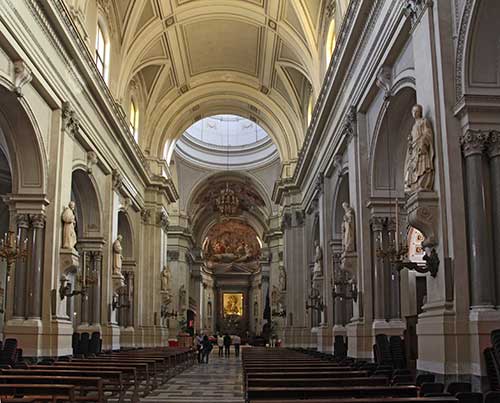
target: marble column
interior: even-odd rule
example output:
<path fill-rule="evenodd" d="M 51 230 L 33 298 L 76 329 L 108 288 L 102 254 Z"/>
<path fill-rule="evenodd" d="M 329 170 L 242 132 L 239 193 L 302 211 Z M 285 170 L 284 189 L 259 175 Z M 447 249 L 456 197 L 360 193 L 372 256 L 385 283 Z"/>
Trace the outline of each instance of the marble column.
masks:
<path fill-rule="evenodd" d="M 386 219 L 381 217 L 371 217 L 371 226 L 373 241 L 374 278 L 374 320 L 386 320 L 385 297 L 385 268 L 383 256 L 378 256 L 378 251 L 383 250 L 384 242 L 383 238 L 384 226 Z"/>
<path fill-rule="evenodd" d="M 92 321 L 94 325 L 101 323 L 101 314 L 100 316 L 101 308 L 101 278 L 102 258 L 102 254 L 100 251 L 92 252 L 92 257 L 93 275 L 95 279 L 92 288 Z"/>
<path fill-rule="evenodd" d="M 42 214 L 38 214 L 31 217 L 31 258 L 28 273 L 27 271 L 28 279 L 27 317 L 30 319 L 37 319 L 41 318 L 42 306 L 42 276 L 43 264 L 44 246 L 45 216 Z"/>
<path fill-rule="evenodd" d="M 389 259 L 385 259 L 386 261 L 386 269 L 388 290 L 387 294 L 389 305 L 387 312 L 389 319 L 401 319 L 400 298 L 400 282 L 399 273 Z M 391 219 L 388 222 L 388 235 L 387 237 L 389 246 L 391 245 L 395 245 L 396 238 L 395 236 L 396 228 L 396 224 L 395 220 Z"/>
<path fill-rule="evenodd" d="M 13 318 L 16 319 L 25 319 L 25 305 L 26 283 L 26 275 L 28 264 L 28 256 L 25 259 L 17 259 L 14 274 L 14 291 Z M 16 216 L 17 230 L 21 244 L 24 246 L 24 241 L 29 237 L 29 216 L 26 214 L 21 214 Z"/>
<path fill-rule="evenodd" d="M 335 293 L 340 294 L 345 291 L 344 287 L 339 284 L 335 284 L 335 282 L 343 281 L 344 277 L 340 267 L 340 253 L 333 252 L 333 270 L 334 276 L 333 280 L 335 285 L 333 285 Z M 346 321 L 344 316 L 345 310 L 345 300 L 338 296 L 334 298 L 334 326 L 344 326 Z"/>
<path fill-rule="evenodd" d="M 81 294 L 81 302 L 80 306 L 81 312 L 80 320 L 81 324 L 85 325 L 89 325 L 89 294 Z M 81 255 L 81 260 L 80 265 L 83 274 L 83 270 L 84 266 L 86 271 L 87 269 L 86 276 L 90 268 L 89 255 L 88 257 L 89 251 L 82 251 L 80 255 Z M 80 283 L 80 289 L 83 289 L 83 283 Z M 74 288 L 76 288 L 76 282 L 75 280 Z"/>
<path fill-rule="evenodd" d="M 500 131 L 492 131 L 489 136 L 488 153 L 490 164 L 491 192 L 492 194 L 492 212 L 493 234 L 494 245 L 500 245 Z M 497 306 L 500 305 L 500 252 L 497 247 L 494 250 L 494 267 L 496 275 L 496 302 Z"/>
<path fill-rule="evenodd" d="M 491 217 L 488 202 L 484 155 L 488 140 L 488 132 L 468 130 L 460 140 L 465 161 L 466 195 L 466 209 L 468 238 L 469 271 L 472 308 L 487 309 L 495 307 L 495 280 L 493 262 L 493 247 L 491 225 Z"/>

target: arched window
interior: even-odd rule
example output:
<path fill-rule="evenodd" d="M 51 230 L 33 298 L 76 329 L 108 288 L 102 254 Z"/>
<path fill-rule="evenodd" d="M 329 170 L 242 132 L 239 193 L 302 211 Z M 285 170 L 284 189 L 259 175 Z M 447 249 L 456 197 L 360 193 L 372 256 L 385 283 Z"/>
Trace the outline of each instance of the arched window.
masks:
<path fill-rule="evenodd" d="M 325 50 L 326 54 L 326 57 L 327 67 L 330 63 L 331 59 L 336 43 L 336 28 L 335 19 L 332 19 L 329 26 L 327 37 Z"/>
<path fill-rule="evenodd" d="M 136 104 L 134 99 L 132 97 L 130 104 L 130 114 L 129 118 L 130 124 L 130 129 L 131 133 L 134 137 L 135 140 L 138 141 L 139 119 L 139 111 Z"/>
<path fill-rule="evenodd" d="M 103 77 L 106 82 L 108 78 L 109 56 L 109 41 L 106 35 L 106 30 L 101 22 L 97 24 L 96 45 L 96 51 L 95 60 L 97 68 Z"/>

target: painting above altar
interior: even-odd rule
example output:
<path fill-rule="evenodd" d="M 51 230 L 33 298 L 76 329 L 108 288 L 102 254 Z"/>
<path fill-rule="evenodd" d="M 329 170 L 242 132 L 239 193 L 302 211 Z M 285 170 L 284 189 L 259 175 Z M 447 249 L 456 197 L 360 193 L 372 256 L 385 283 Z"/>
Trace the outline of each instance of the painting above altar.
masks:
<path fill-rule="evenodd" d="M 233 266 L 244 267 L 253 270 L 257 268 L 261 250 L 260 241 L 255 231 L 247 224 L 238 220 L 231 219 L 215 224 L 209 231 L 203 244 L 203 257 L 206 262 L 208 268 L 225 267 Z"/>
<path fill-rule="evenodd" d="M 225 318 L 235 316 L 243 316 L 243 293 L 223 293 L 223 312 Z"/>

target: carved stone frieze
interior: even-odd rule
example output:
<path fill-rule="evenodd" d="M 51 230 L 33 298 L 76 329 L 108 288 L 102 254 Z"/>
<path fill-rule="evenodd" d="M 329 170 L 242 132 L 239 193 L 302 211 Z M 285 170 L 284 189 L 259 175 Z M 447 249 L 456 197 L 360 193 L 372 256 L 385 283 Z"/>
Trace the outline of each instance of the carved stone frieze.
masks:
<path fill-rule="evenodd" d="M 494 158 L 500 156 L 500 131 L 495 130 L 490 132 L 488 146 L 488 153 L 490 158 Z"/>

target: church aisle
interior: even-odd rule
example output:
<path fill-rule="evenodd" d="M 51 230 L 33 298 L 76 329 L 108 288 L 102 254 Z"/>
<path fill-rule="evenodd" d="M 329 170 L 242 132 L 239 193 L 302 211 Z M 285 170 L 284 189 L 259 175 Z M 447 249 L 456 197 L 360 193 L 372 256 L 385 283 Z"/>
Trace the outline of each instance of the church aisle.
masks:
<path fill-rule="evenodd" d="M 197 364 L 173 378 L 146 397 L 140 400 L 144 402 L 167 402 L 178 403 L 182 402 L 199 403 L 240 403 L 244 402 L 243 386 L 243 378 L 241 362 L 240 358 L 235 358 L 233 354 L 229 359 L 219 358 L 215 348 L 210 357 L 209 364 Z"/>

